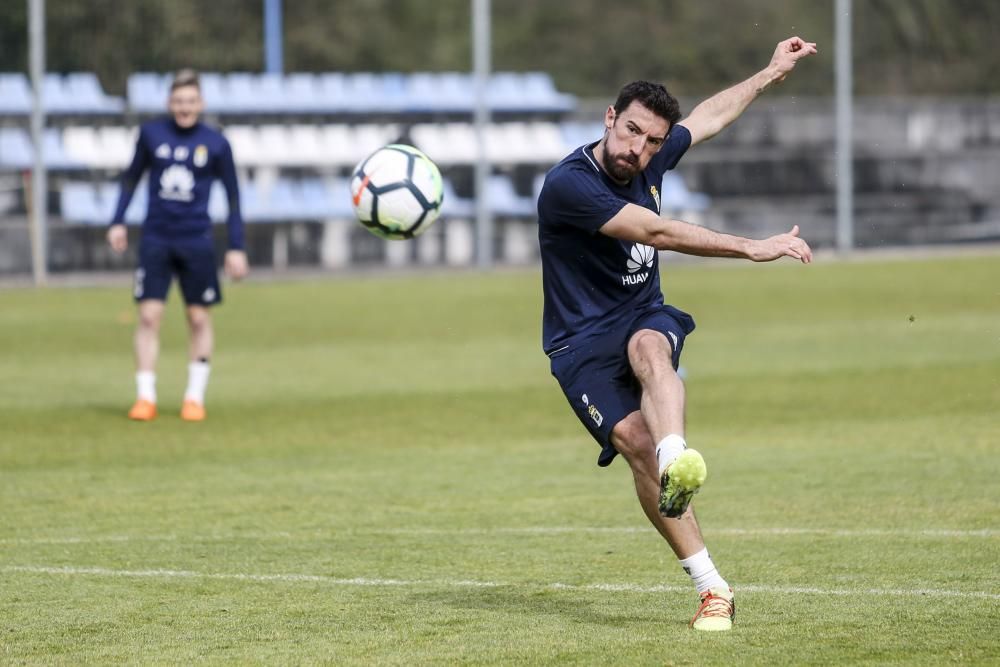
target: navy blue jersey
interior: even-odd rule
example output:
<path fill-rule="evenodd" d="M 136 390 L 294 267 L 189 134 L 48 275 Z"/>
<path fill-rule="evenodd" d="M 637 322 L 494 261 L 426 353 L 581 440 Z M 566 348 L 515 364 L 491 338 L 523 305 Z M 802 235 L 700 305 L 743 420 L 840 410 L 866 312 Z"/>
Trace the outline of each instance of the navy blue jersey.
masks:
<path fill-rule="evenodd" d="M 149 205 L 143 228 L 143 236 L 168 241 L 207 235 L 212 230 L 208 207 L 212 183 L 218 177 L 226 188 L 229 211 L 227 223 L 229 249 L 242 249 L 244 244 L 237 178 L 231 148 L 222 133 L 200 122 L 189 128 L 181 128 L 169 117 L 146 122 L 141 126 L 132 162 L 122 175 L 122 188 L 112 224 L 121 223 L 142 174 L 149 168 Z"/>
<path fill-rule="evenodd" d="M 538 200 L 539 236 L 543 273 L 544 312 L 543 317 L 543 348 L 548 355 L 572 345 L 574 341 L 604 330 L 623 314 L 635 314 L 664 304 L 658 273 L 658 254 L 652 247 L 603 235 L 598 230 L 630 203 L 642 206 L 658 214 L 660 209 L 659 190 L 664 172 L 675 167 L 692 142 L 690 132 L 681 125 L 675 125 L 663 145 L 646 168 L 625 185 L 616 184 L 598 164 L 593 152 L 594 144 L 580 147 L 548 172 Z"/>

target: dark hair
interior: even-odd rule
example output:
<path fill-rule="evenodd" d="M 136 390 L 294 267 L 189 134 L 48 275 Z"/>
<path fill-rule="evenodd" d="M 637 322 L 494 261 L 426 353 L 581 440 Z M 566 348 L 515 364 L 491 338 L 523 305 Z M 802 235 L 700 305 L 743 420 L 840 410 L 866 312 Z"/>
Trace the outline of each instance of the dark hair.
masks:
<path fill-rule="evenodd" d="M 179 70 L 175 74 L 170 89 L 171 92 L 181 87 L 194 86 L 200 90 L 200 82 L 198 72 L 193 69 L 187 68 Z"/>
<path fill-rule="evenodd" d="M 615 114 L 621 114 L 633 101 L 637 101 L 658 116 L 668 121 L 672 126 L 680 120 L 681 114 L 678 102 L 666 89 L 663 85 L 644 81 L 635 81 L 627 84 L 622 88 L 614 105 Z"/>

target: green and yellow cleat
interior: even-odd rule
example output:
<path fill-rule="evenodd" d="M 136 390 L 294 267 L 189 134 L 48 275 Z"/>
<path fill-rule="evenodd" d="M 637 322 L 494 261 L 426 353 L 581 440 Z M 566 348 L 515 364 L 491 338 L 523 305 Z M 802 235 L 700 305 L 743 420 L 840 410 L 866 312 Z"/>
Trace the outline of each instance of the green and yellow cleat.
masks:
<path fill-rule="evenodd" d="M 735 601 L 732 589 L 713 588 L 701 594 L 701 604 L 690 624 L 690 628 L 701 631 L 727 631 L 732 629 L 735 618 Z"/>
<path fill-rule="evenodd" d="M 707 468 L 703 458 L 695 449 L 685 449 L 676 459 L 665 468 L 661 476 L 660 485 L 659 510 L 661 515 L 670 518 L 680 517 L 687 509 L 693 496 L 699 491 L 707 476 Z"/>

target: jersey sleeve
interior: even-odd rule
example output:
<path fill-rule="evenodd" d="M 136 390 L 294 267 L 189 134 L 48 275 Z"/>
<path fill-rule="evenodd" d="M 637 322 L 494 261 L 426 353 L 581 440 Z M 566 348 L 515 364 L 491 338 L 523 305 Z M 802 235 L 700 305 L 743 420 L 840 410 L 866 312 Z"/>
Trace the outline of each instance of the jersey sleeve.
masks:
<path fill-rule="evenodd" d="M 662 174 L 669 170 L 674 169 L 691 145 L 691 135 L 689 130 L 681 124 L 675 124 L 672 128 L 662 147 L 652 159 L 648 168 Z"/>
<path fill-rule="evenodd" d="M 114 215 L 110 224 L 123 224 L 125 213 L 131 201 L 136 187 L 144 172 L 151 163 L 150 155 L 147 147 L 145 128 L 141 128 L 136 143 L 135 152 L 131 163 L 122 173 L 120 181 L 121 185 L 120 193 Z"/>
<path fill-rule="evenodd" d="M 558 171 L 549 175 L 539 196 L 538 207 L 540 220 L 547 223 L 566 224 L 595 234 L 602 226 L 621 211 L 628 202 L 611 192 L 603 183 L 597 174 L 589 172 L 587 166 L 580 165 Z"/>
<path fill-rule="evenodd" d="M 243 221 L 241 213 L 238 181 L 231 147 L 228 141 L 223 137 L 217 163 L 218 175 L 224 186 L 227 196 L 228 211 L 227 226 L 228 248 L 232 250 L 242 250 L 244 246 L 244 238 Z"/>

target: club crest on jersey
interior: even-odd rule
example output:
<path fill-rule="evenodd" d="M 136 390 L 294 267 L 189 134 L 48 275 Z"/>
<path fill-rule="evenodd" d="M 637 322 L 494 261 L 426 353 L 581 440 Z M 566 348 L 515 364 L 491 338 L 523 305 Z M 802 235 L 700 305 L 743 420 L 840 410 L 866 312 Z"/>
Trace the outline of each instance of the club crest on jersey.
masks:
<path fill-rule="evenodd" d="M 650 185 L 650 192 L 654 199 L 656 206 L 657 212 L 660 212 L 661 206 L 661 200 L 659 191 L 655 185 Z"/>
<path fill-rule="evenodd" d="M 204 145 L 198 145 L 195 149 L 193 157 L 193 164 L 197 167 L 203 167 L 207 164 L 208 158 L 208 148 Z"/>
<path fill-rule="evenodd" d="M 622 276 L 622 286 L 643 284 L 648 280 L 650 273 L 647 269 L 652 269 L 655 258 L 655 249 L 647 245 L 636 243 L 631 248 L 629 252 L 629 257 L 626 262 L 626 266 L 628 273 Z"/>

